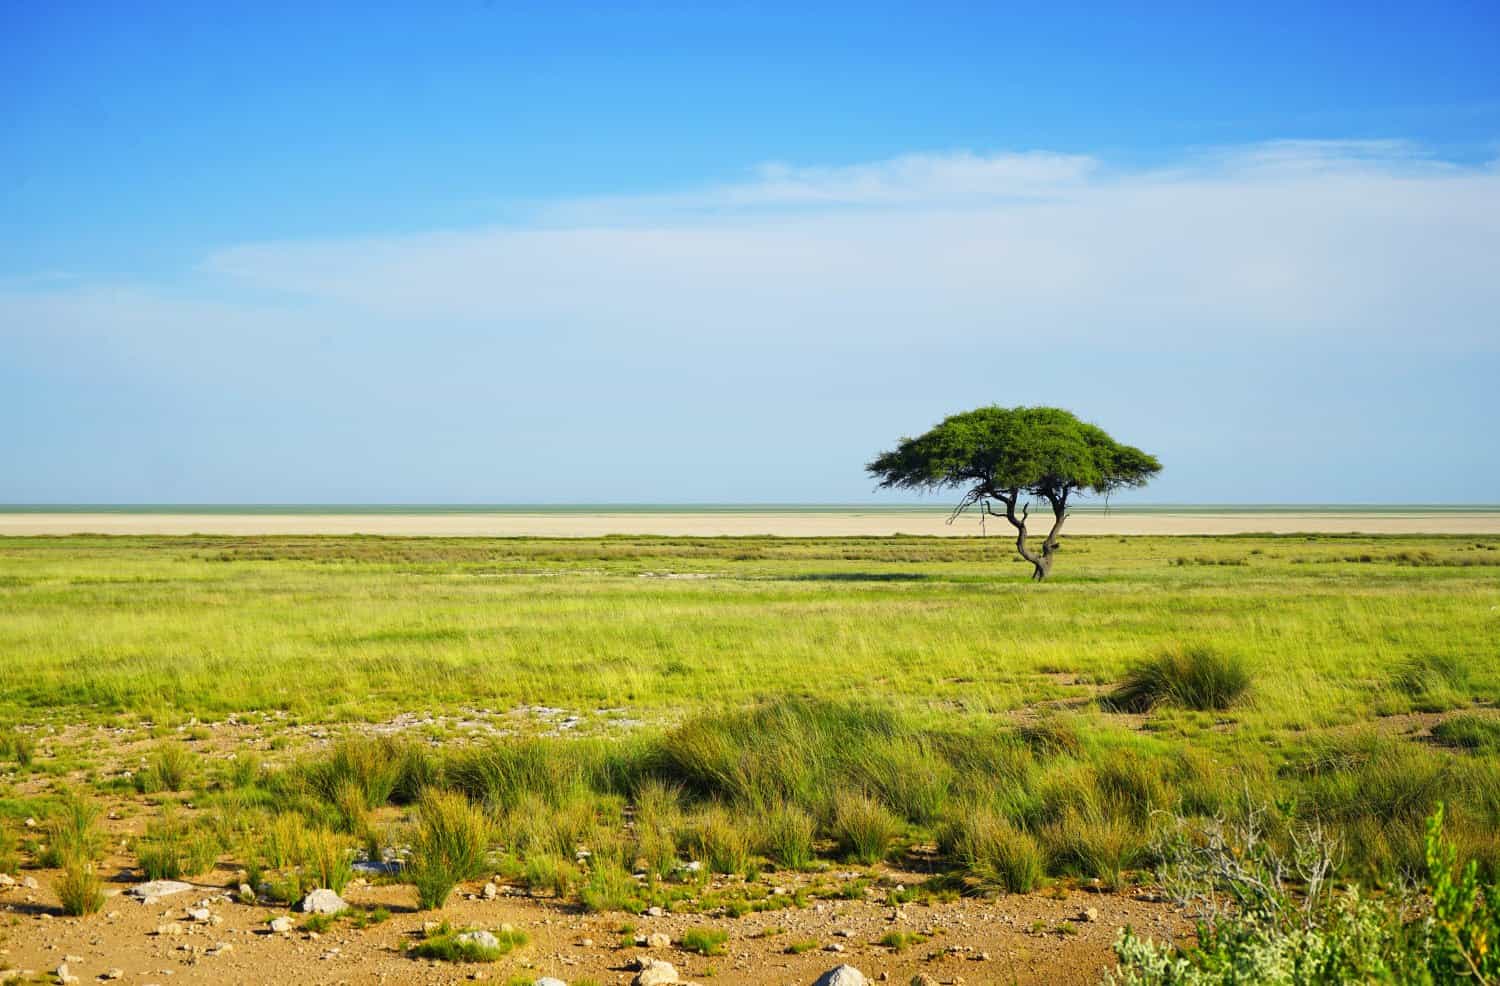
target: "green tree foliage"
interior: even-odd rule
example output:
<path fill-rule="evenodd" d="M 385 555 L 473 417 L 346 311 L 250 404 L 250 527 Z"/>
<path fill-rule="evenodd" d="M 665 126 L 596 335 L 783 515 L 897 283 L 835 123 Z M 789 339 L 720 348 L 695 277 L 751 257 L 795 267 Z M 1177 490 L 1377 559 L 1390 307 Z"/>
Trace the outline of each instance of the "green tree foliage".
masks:
<path fill-rule="evenodd" d="M 975 506 L 987 515 L 1002 516 L 1018 531 L 1017 550 L 1033 567 L 1035 580 L 1048 577 L 1069 502 L 1077 495 L 1107 495 L 1118 489 L 1142 486 L 1162 469 L 1158 459 L 1134 447 L 1120 444 L 1101 429 L 1060 408 L 990 406 L 950 416 L 920 437 L 903 439 L 895 449 L 881 454 L 866 466 L 881 487 L 932 492 L 952 488 L 966 489 L 954 515 Z M 1053 509 L 1053 525 L 1037 551 L 1028 546 L 1027 519 L 1030 499 L 1042 499 Z"/>

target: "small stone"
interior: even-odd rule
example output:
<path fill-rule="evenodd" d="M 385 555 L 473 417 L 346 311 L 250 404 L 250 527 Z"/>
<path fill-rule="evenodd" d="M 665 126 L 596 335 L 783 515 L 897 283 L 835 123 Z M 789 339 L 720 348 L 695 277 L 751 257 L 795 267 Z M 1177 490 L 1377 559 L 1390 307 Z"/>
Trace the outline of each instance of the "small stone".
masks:
<path fill-rule="evenodd" d="M 552 977 L 542 977 L 537 979 L 533 982 L 532 986 L 567 986 L 567 983 L 559 979 Z"/>
<path fill-rule="evenodd" d="M 72 974 L 68 964 L 65 962 L 58 965 L 55 972 L 56 977 L 59 982 L 65 984 L 75 983 L 79 981 L 78 977 Z"/>
<path fill-rule="evenodd" d="M 825 946 L 823 950 L 832 953 L 841 953 L 845 950 L 843 945 L 836 943 L 832 943 Z"/>
<path fill-rule="evenodd" d="M 124 978 L 124 971 L 119 968 L 111 968 L 101 975 L 104 980 L 118 980 Z"/>
<path fill-rule="evenodd" d="M 843 964 L 826 972 L 815 981 L 814 986 L 866 986 L 868 981 L 861 971 L 851 965 Z"/>
<path fill-rule="evenodd" d="M 310 891 L 300 904 L 300 909 L 303 913 L 322 914 L 338 914 L 349 908 L 347 904 L 333 889 L 321 888 Z"/>
<path fill-rule="evenodd" d="M 16 885 L 16 880 L 8 874 L 0 873 L 0 887 L 10 887 Z"/>
<path fill-rule="evenodd" d="M 671 943 L 671 938 L 668 934 L 661 932 L 656 932 L 647 936 L 645 942 L 646 946 L 654 949 L 661 949 L 670 947 Z"/>
<path fill-rule="evenodd" d="M 213 916 L 210 910 L 204 907 L 189 909 L 186 913 L 187 917 L 192 920 L 199 923 L 207 923 Z"/>
<path fill-rule="evenodd" d="M 579 946 L 585 948 L 591 948 L 595 945 L 593 939 L 589 938 L 584 938 L 579 941 Z"/>
<path fill-rule="evenodd" d="M 171 922 L 157 926 L 155 933 L 159 936 L 178 936 L 183 934 L 183 928 L 181 924 L 177 922 Z"/>
<path fill-rule="evenodd" d="M 280 916 L 271 920 L 268 925 L 272 933 L 281 934 L 290 933 L 293 929 L 293 922 L 288 916 Z"/>
<path fill-rule="evenodd" d="M 26 876 L 22 881 L 22 885 L 25 889 L 34 890 L 39 889 L 38 881 L 34 877 Z"/>
<path fill-rule="evenodd" d="M 651 906 L 645 912 L 648 917 L 658 918 L 664 916 L 665 912 L 660 906 Z"/>
<path fill-rule="evenodd" d="M 1080 919 L 1085 922 L 1096 922 L 1099 917 L 1099 913 L 1097 909 L 1093 907 L 1087 907 L 1081 912 Z"/>
<path fill-rule="evenodd" d="M 486 900 L 494 900 L 498 895 L 498 888 L 494 882 L 487 882 L 482 889 L 482 897 Z"/>

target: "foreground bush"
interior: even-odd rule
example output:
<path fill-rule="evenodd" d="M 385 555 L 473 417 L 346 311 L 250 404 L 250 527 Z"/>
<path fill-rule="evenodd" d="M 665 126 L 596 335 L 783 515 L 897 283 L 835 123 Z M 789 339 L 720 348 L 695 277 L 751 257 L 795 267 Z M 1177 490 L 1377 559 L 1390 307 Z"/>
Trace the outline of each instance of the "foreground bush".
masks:
<path fill-rule="evenodd" d="M 169 742 L 158 745 L 149 758 L 147 765 L 134 776 L 134 783 L 138 793 L 149 794 L 181 791 L 188 787 L 194 772 L 194 758 L 187 748 L 178 743 Z"/>
<path fill-rule="evenodd" d="M 439 909 L 459 882 L 476 877 L 484 873 L 491 826 L 481 810 L 460 793 L 429 789 L 422 795 L 417 807 L 417 822 L 412 839 L 411 855 L 404 870 L 407 878 L 416 886 L 421 909 Z"/>
<path fill-rule="evenodd" d="M 69 791 L 64 794 L 58 812 L 46 822 L 47 845 L 40 858 L 43 865 L 51 867 L 65 866 L 73 862 L 91 862 L 101 855 L 104 845 L 104 835 L 97 825 L 101 810 L 95 801 L 75 791 Z"/>
<path fill-rule="evenodd" d="M 847 858 L 866 865 L 873 864 L 884 859 L 900 832 L 900 822 L 884 805 L 864 794 L 844 792 L 835 799 L 832 830 L 841 850 Z"/>
<path fill-rule="evenodd" d="M 1123 711 L 1146 712 L 1165 704 L 1200 711 L 1219 711 L 1228 709 L 1247 691 L 1251 682 L 1249 671 L 1239 658 L 1204 647 L 1191 647 L 1167 652 L 1132 669 L 1108 699 L 1110 705 Z"/>
<path fill-rule="evenodd" d="M 1286 856 L 1271 850 L 1253 819 L 1230 840 L 1219 827 L 1198 844 L 1178 843 L 1172 870 L 1163 876 L 1182 902 L 1204 906 L 1196 947 L 1182 948 L 1141 938 L 1127 927 L 1115 942 L 1119 968 L 1106 981 L 1123 986 L 1218 986 L 1280 983 L 1319 986 L 1349 983 L 1425 984 L 1439 986 L 1500 982 L 1500 885 L 1480 885 L 1474 862 L 1460 866 L 1456 849 L 1444 837 L 1442 807 L 1426 823 L 1426 882 L 1419 897 L 1365 898 L 1355 887 L 1343 892 L 1330 889 L 1336 852 L 1316 830 L 1303 832 Z M 1282 877 L 1299 879 L 1302 892 L 1294 894 L 1283 885 Z"/>

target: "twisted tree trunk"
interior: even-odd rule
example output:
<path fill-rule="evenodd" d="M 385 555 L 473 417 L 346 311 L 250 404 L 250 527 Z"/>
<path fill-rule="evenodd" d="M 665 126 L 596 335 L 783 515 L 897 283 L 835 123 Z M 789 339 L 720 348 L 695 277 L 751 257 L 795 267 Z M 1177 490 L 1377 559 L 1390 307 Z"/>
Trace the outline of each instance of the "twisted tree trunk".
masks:
<path fill-rule="evenodd" d="M 1041 544 L 1039 553 L 1031 550 L 1028 544 L 1027 520 L 1029 513 L 1029 504 L 1021 504 L 1021 514 L 1017 516 L 1016 507 L 1020 496 L 1000 497 L 1006 508 L 1006 518 L 1017 530 L 1016 548 L 1019 554 L 1034 567 L 1032 578 L 1036 581 L 1044 581 L 1050 573 L 1061 530 L 1066 517 L 1066 496 L 1049 499 L 1053 510 L 1054 520 L 1048 534 Z"/>

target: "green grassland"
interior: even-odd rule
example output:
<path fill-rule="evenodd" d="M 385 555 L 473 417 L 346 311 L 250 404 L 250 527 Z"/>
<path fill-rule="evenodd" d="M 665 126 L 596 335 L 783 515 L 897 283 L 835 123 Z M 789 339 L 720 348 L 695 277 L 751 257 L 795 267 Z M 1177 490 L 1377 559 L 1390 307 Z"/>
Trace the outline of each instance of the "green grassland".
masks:
<path fill-rule="evenodd" d="M 1236 817 L 1251 803 L 1274 806 L 1285 834 L 1296 824 L 1323 822 L 1343 840 L 1350 874 L 1384 882 L 1421 869 L 1424 817 L 1446 800 L 1451 837 L 1491 873 L 1500 867 L 1500 537 L 1212 537 L 1068 539 L 1051 581 L 1034 585 L 1003 539 L 410 539 L 362 537 L 24 538 L 0 540 L 0 720 L 14 737 L 75 720 L 138 726 L 268 712 L 348 727 L 410 711 L 504 710 L 539 703 L 581 713 L 580 736 L 451 740 L 355 740 L 268 772 L 223 761 L 195 764 L 169 745 L 135 782 L 143 792 L 189 788 L 234 816 L 216 834 L 220 850 L 273 838 L 291 811 L 323 836 L 379 845 L 366 814 L 412 804 L 424 788 L 464 795 L 446 808 L 460 833 L 492 823 L 515 876 L 606 910 L 644 905 L 630 871 L 644 863 L 666 879 L 685 855 L 732 873 L 827 859 L 922 862 L 969 890 L 1029 890 L 1052 878 L 1119 884 L 1156 863 L 1150 848 L 1162 818 Z M 240 863 L 283 870 L 290 855 L 250 847 Z M 438 892 L 474 866 L 429 861 Z M 592 845 L 593 863 L 575 865 L 572 848 Z"/>

